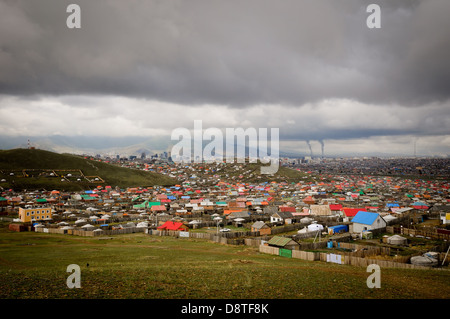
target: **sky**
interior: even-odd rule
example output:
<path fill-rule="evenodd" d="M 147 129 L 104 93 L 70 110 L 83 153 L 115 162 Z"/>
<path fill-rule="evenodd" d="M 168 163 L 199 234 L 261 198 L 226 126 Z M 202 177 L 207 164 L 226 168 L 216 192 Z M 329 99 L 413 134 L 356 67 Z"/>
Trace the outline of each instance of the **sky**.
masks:
<path fill-rule="evenodd" d="M 280 148 L 286 151 L 331 155 L 360 154 L 378 154 L 434 156 L 450 155 L 450 34 L 450 0 L 372 0 L 368 1 L 354 0 L 287 0 L 279 1 L 257 0 L 222 1 L 214 0 L 132 0 L 128 1 L 112 0 L 40 0 L 36 1 L 0 0 L 0 142 L 10 139 L 56 136 L 108 138 L 105 147 L 120 138 L 167 138 L 175 128 L 193 129 L 194 120 L 203 120 L 203 128 L 279 128 Z M 70 14 L 66 10 L 70 3 L 77 3 L 81 9 L 81 29 L 68 29 L 66 21 Z M 380 5 L 381 28 L 369 29 L 365 20 L 371 15 L 365 10 L 371 2 Z"/>

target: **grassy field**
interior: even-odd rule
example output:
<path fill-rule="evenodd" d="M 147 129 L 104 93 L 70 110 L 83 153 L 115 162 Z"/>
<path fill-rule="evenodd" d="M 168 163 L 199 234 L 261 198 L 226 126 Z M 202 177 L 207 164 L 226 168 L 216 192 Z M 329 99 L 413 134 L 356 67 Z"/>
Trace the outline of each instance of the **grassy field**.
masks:
<path fill-rule="evenodd" d="M 441 299 L 450 297 L 450 271 L 381 269 L 381 289 L 369 289 L 365 281 L 369 275 L 364 268 L 318 262 L 305 261 L 258 253 L 257 249 L 252 247 L 224 245 L 203 240 L 150 236 L 142 233 L 105 238 L 90 238 L 29 232 L 17 233 L 8 231 L 3 223 L 0 233 L 0 299 L 142 299 L 237 299 L 304 299 L 339 299 L 344 298 L 373 299 Z M 66 270 L 69 264 L 78 264 L 81 269 L 81 289 L 69 289 L 65 283 L 69 274 Z"/>
<path fill-rule="evenodd" d="M 64 190 L 83 190 L 96 187 L 100 185 L 104 186 L 108 185 L 113 187 L 117 186 L 122 187 L 150 186 L 157 185 L 169 186 L 177 184 L 176 180 L 160 174 L 141 170 L 137 170 L 125 168 L 68 154 L 59 154 L 42 150 L 24 149 L 15 149 L 13 150 L 0 150 L 0 168 L 3 172 L 3 175 L 0 171 L 0 178 L 5 180 L 5 182 L 0 182 L 0 186 L 5 188 L 24 189 L 45 189 L 49 190 L 53 189 Z M 24 177 L 20 172 L 25 169 L 42 169 L 65 170 L 76 169 L 82 171 L 85 176 L 99 176 L 105 183 L 89 182 L 83 179 L 81 182 L 73 181 L 61 181 L 61 178 L 36 176 L 32 177 Z"/>

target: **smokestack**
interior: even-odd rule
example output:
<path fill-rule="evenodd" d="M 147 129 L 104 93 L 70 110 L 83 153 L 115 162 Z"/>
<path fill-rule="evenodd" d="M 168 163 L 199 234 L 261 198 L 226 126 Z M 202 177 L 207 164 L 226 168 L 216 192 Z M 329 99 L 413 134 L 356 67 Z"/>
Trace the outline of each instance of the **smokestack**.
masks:
<path fill-rule="evenodd" d="M 322 158 L 324 158 L 324 141 L 323 140 L 319 140 L 320 145 L 321 143 Z"/>
<path fill-rule="evenodd" d="M 414 158 L 418 157 L 416 155 L 416 151 L 417 137 L 415 137 L 414 142 Z"/>
<path fill-rule="evenodd" d="M 311 157 L 312 159 L 313 155 L 312 148 L 310 143 L 309 140 L 306 140 L 306 142 L 309 148 Z"/>

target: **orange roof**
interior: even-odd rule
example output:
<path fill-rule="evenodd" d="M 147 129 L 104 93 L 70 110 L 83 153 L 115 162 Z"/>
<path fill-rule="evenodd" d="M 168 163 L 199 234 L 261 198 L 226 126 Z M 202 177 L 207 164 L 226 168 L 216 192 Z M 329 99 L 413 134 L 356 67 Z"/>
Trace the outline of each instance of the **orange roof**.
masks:
<path fill-rule="evenodd" d="M 227 215 L 233 212 L 240 212 L 244 210 L 242 209 L 227 209 L 229 210 L 224 210 L 224 215 Z"/>
<path fill-rule="evenodd" d="M 166 211 L 166 207 L 163 205 L 155 205 L 151 206 L 151 211 Z"/>

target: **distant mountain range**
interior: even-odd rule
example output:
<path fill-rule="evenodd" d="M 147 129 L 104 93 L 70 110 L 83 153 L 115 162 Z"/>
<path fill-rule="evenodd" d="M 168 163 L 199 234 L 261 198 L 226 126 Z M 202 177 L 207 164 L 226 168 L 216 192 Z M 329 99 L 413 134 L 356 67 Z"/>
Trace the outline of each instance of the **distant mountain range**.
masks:
<path fill-rule="evenodd" d="M 59 153 L 84 154 L 91 155 L 105 155 L 114 156 L 119 155 L 125 157 L 134 155 L 139 156 L 144 152 L 147 156 L 163 152 L 168 150 L 168 146 L 170 141 L 165 138 L 139 137 L 100 137 L 70 136 L 52 135 L 54 136 L 36 137 L 30 138 L 30 146 L 43 150 Z M 0 149 L 28 148 L 28 137 L 0 137 Z"/>
<path fill-rule="evenodd" d="M 138 156 L 144 153 L 148 156 L 165 152 L 169 152 L 176 141 L 171 141 L 170 136 L 150 137 L 133 136 L 129 137 L 115 137 L 95 136 L 91 137 L 83 136 L 71 136 L 54 135 L 50 136 L 30 137 L 30 145 L 38 149 L 45 150 L 57 153 L 84 154 L 93 156 L 99 154 L 103 156 L 109 156 L 114 157 L 118 155 L 121 157 Z M 0 149 L 6 150 L 20 148 L 28 148 L 28 137 L 23 136 L 15 137 L 0 136 Z M 410 154 L 374 153 L 367 154 L 363 153 L 350 153 L 345 155 L 341 154 L 325 154 L 326 157 L 357 156 L 357 157 L 370 156 L 384 157 L 401 156 L 410 157 Z M 289 152 L 280 150 L 279 157 L 297 157 L 312 156 L 305 148 L 305 152 Z M 320 157 L 322 154 L 313 154 L 313 157 Z M 204 142 L 205 145 L 210 142 Z M 248 153 L 248 146 L 246 150 Z"/>
<path fill-rule="evenodd" d="M 114 156 L 119 155 L 124 157 L 133 156 L 140 156 L 143 152 L 147 156 L 157 154 L 164 152 L 169 152 L 176 141 L 171 141 L 169 136 L 157 137 L 104 137 L 68 136 L 54 135 L 52 136 L 34 137 L 30 139 L 30 146 L 43 150 L 59 153 L 84 154 L 91 155 L 103 155 Z M 0 149 L 5 149 L 28 148 L 28 137 L 4 137 L 0 136 Z M 305 156 L 306 154 L 279 151 L 281 157 L 296 157 Z M 210 142 L 204 142 L 205 145 Z M 246 150 L 248 153 L 248 146 Z"/>

